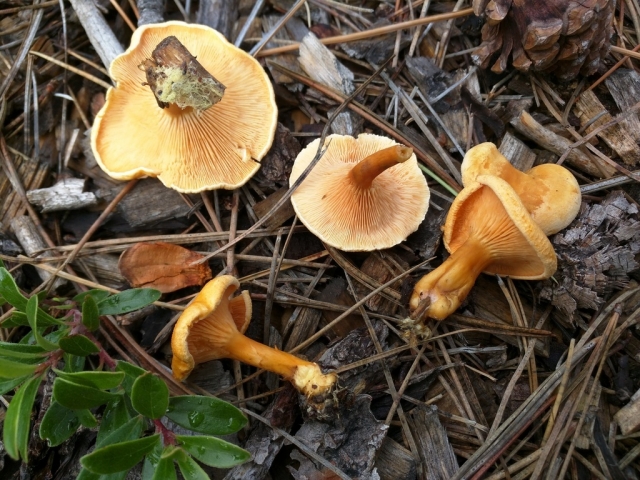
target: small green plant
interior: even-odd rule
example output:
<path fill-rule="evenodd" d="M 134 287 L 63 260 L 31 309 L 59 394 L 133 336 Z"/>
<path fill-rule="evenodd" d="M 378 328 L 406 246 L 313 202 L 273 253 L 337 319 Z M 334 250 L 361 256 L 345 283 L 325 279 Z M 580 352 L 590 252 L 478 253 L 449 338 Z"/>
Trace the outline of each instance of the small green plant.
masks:
<path fill-rule="evenodd" d="M 155 375 L 133 364 L 112 359 L 93 334 L 100 326 L 100 316 L 122 314 L 142 308 L 158 299 L 161 293 L 151 289 L 133 289 L 114 295 L 98 290 L 84 292 L 71 300 L 59 299 L 44 300 L 41 295 L 23 296 L 7 269 L 0 265 L 0 304 L 9 304 L 14 307 L 12 314 L 0 327 L 25 327 L 29 330 L 17 343 L 0 342 L 0 396 L 16 390 L 5 414 L 3 433 L 4 447 L 11 458 L 28 462 L 28 448 L 31 414 L 39 387 L 50 370 L 55 374 L 50 405 L 40 424 L 39 435 L 52 446 L 57 446 L 72 436 L 79 427 L 98 428 L 95 450 L 81 458 L 82 470 L 77 478 L 83 480 L 104 479 L 124 479 L 131 468 L 143 460 L 143 479 L 177 479 L 174 462 L 186 479 L 209 479 L 199 463 L 220 468 L 228 468 L 249 460 L 250 454 L 236 445 L 212 436 L 235 433 L 247 423 L 244 415 L 232 405 L 216 398 L 201 396 L 170 397 L 167 385 Z M 177 435 L 162 423 L 163 416 L 186 429 L 203 435 Z M 87 369 L 87 357 L 97 356 L 96 368 Z"/>

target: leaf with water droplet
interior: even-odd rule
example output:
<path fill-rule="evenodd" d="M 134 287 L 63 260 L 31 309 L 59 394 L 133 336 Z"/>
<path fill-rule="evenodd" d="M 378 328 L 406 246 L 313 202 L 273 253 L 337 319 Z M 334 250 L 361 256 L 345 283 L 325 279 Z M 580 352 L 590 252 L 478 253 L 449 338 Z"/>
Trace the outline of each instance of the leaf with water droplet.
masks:
<path fill-rule="evenodd" d="M 177 448 L 172 454 L 171 456 L 178 464 L 180 471 L 185 479 L 186 480 L 209 480 L 209 476 L 204 471 L 183 449 Z"/>
<path fill-rule="evenodd" d="M 166 416 L 179 425 L 185 428 L 201 433 L 217 435 L 224 435 L 236 432 L 246 424 L 246 419 L 240 410 L 227 402 L 219 399 L 200 396 L 177 396 L 170 399 Z"/>
<path fill-rule="evenodd" d="M 197 436 L 175 435 L 182 448 L 199 461 L 210 466 L 220 468 L 230 468 L 249 460 L 251 456 L 249 452 L 235 445 L 218 438 L 209 436 Z"/>

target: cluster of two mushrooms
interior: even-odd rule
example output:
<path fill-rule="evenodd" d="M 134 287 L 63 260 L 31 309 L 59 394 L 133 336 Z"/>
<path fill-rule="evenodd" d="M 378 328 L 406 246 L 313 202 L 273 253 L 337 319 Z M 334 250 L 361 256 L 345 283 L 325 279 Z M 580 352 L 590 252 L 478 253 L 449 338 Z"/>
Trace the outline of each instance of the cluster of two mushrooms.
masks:
<path fill-rule="evenodd" d="M 442 264 L 417 282 L 409 305 L 414 312 L 412 319 L 417 324 L 427 317 L 441 321 L 457 309 L 470 291 L 478 275 L 482 272 L 507 276 L 516 279 L 535 280 L 549 278 L 557 269 L 557 259 L 553 248 L 547 236 L 557 232 L 569 225 L 579 211 L 581 200 L 580 189 L 574 176 L 566 168 L 553 164 L 538 165 L 524 174 L 514 168 L 492 143 L 483 143 L 469 150 L 465 156 L 461 169 L 464 188 L 453 202 L 446 219 L 443 238 L 445 246 L 451 254 Z"/>
<path fill-rule="evenodd" d="M 115 179 L 126 180 L 148 176 L 156 177 L 169 187 L 187 194 L 219 188 L 233 189 L 242 186 L 260 167 L 259 163 L 271 146 L 277 124 L 277 110 L 273 89 L 266 73 L 254 58 L 226 41 L 221 34 L 207 27 L 176 22 L 142 26 L 134 32 L 130 47 L 111 64 L 110 73 L 117 86 L 108 90 L 105 104 L 95 119 L 91 135 L 93 153 L 102 169 Z M 252 309 L 248 291 L 230 298 L 240 285 L 232 276 L 222 276 L 208 282 L 179 318 L 172 336 L 172 370 L 177 379 L 184 381 L 196 364 L 215 359 L 230 358 L 280 374 L 308 397 L 318 398 L 329 393 L 336 381 L 336 375 L 322 373 L 318 365 L 251 340 L 243 334 L 250 322 Z"/>

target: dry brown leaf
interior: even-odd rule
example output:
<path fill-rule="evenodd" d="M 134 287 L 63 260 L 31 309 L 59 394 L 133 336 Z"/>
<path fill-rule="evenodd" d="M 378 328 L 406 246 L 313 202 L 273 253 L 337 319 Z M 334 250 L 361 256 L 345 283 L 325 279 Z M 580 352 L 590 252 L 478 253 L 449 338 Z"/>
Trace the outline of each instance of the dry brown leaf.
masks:
<path fill-rule="evenodd" d="M 160 242 L 156 243 L 138 243 L 123 252 L 119 261 L 119 268 L 122 274 L 133 287 L 142 287 L 153 288 L 165 293 L 172 292 L 190 286 L 200 286 L 213 277 L 210 267 L 205 263 L 195 263 L 204 256 L 177 245 Z"/>

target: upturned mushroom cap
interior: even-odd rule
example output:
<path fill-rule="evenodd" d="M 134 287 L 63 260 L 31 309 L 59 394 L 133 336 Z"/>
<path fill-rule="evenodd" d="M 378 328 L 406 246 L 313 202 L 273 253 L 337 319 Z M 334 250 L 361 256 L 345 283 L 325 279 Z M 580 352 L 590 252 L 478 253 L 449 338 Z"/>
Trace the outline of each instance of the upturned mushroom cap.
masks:
<path fill-rule="evenodd" d="M 308 176 L 293 194 L 291 200 L 297 215 L 310 231 L 324 242 L 344 251 L 369 251 L 391 247 L 403 241 L 408 235 L 416 230 L 426 215 L 429 203 L 429 190 L 425 179 L 419 168 L 414 153 L 407 160 L 383 171 L 373 181 L 370 188 L 361 188 L 354 183 L 349 174 L 353 167 L 367 157 L 381 150 L 398 144 L 393 139 L 371 134 L 361 134 L 357 138 L 335 134 L 327 137 L 325 144 L 326 152 Z M 315 156 L 319 143 L 317 139 L 300 152 L 292 168 L 290 184 L 295 182 Z"/>
<path fill-rule="evenodd" d="M 171 344 L 173 354 L 172 363 L 172 369 L 174 377 L 179 380 L 184 380 L 197 364 L 217 359 L 229 357 L 229 353 L 225 348 L 231 335 L 237 332 L 244 333 L 248 327 L 252 313 L 252 304 L 248 291 L 243 291 L 240 296 L 230 299 L 231 295 L 239 288 L 239 281 L 232 276 L 227 275 L 216 278 L 207 283 L 178 319 L 172 335 Z"/>
<path fill-rule="evenodd" d="M 462 190 L 453 202 L 448 214 L 444 229 L 444 244 L 452 254 L 444 263 L 417 282 L 410 303 L 411 309 L 416 311 L 422 300 L 429 299 L 430 303 L 425 315 L 441 321 L 458 308 L 471 289 L 478 275 L 482 272 L 511 276 L 512 278 L 533 280 L 547 278 L 555 272 L 557 265 L 556 255 L 550 242 L 541 229 L 533 220 L 516 193 L 507 182 L 496 176 L 481 175 Z"/>
<path fill-rule="evenodd" d="M 470 149 L 466 154 L 461 166 L 462 181 L 464 185 L 476 180 L 479 175 L 495 175 L 507 181 L 517 193 L 534 220 L 547 236 L 558 232 L 570 224 L 578 213 L 581 202 L 581 193 L 577 181 L 571 172 L 562 166 L 554 164 L 543 164 L 535 167 L 526 172 L 519 171 L 502 155 L 493 143 L 485 142 Z"/>
<path fill-rule="evenodd" d="M 232 189 L 243 185 L 260 167 L 259 163 L 271 146 L 277 124 L 277 110 L 273 89 L 266 73 L 254 58 L 231 44 L 218 32 L 205 26 L 173 21 L 167 23 L 144 25 L 133 33 L 130 47 L 112 62 L 109 73 L 118 86 L 108 90 L 105 103 L 95 119 L 91 136 L 92 149 L 100 167 L 114 179 L 125 180 L 147 176 L 157 177 L 168 187 L 187 193 L 220 188 Z M 145 72 L 138 67 L 149 57 L 158 43 L 169 36 L 175 36 L 193 54 L 206 70 L 227 87 L 222 100 L 200 114 L 191 108 L 181 109 L 175 105 L 161 109 L 146 82 Z"/>

